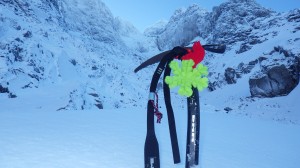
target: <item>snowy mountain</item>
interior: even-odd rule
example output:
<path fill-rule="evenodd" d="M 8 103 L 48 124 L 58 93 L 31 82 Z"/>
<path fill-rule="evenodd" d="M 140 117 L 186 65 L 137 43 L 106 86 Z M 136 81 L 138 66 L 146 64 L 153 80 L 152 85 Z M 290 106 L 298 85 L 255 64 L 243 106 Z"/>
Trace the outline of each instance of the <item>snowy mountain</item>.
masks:
<path fill-rule="evenodd" d="M 189 44 L 195 37 L 199 36 L 200 32 L 200 30 L 197 25 L 198 25 L 206 15 L 208 11 L 206 11 L 198 6 L 199 5 L 194 4 L 186 9 L 182 8 L 175 11 L 173 15 L 171 17 L 169 21 L 165 26 L 164 31 L 159 34 L 155 35 L 157 36 L 157 45 L 160 50 L 172 49 L 175 46 L 185 46 Z"/>
<path fill-rule="evenodd" d="M 143 52 L 148 51 L 151 45 L 145 47 L 141 44 L 148 39 L 141 38 L 142 34 L 138 32 L 131 24 L 114 17 L 105 4 L 98 0 L 90 1 L 69 0 L 65 1 L 55 0 L 34 0 L 28 1 L 16 0 L 14 1 L 1 1 L 0 4 L 0 40 L 1 89 L 4 94 L 1 94 L 2 97 L 13 97 L 17 99 L 21 99 L 23 95 L 18 93 L 26 91 L 35 93 L 34 88 L 48 94 L 56 94 L 61 100 L 60 105 L 55 109 L 89 109 L 94 107 L 103 108 L 126 107 L 126 103 L 130 106 L 134 105 L 138 98 L 136 92 L 132 92 L 136 87 L 128 76 L 136 64 L 129 64 L 139 60 Z M 42 87 L 48 85 L 56 87 L 68 86 L 63 93 L 54 93 Z"/>
<path fill-rule="evenodd" d="M 298 168 L 300 164 L 298 157 L 300 146 L 300 119 L 299 106 L 300 88 L 299 84 L 300 58 L 300 9 L 280 13 L 266 9 L 252 0 L 230 0 L 214 8 L 209 12 L 196 5 L 176 10 L 170 20 L 157 22 L 143 33 L 138 32 L 132 24 L 114 16 L 101 0 L 0 0 L 0 167 L 7 168 L 67 168 L 99 168 L 116 167 L 133 168 L 143 167 L 144 161 L 143 152 L 146 133 L 146 105 L 150 81 L 156 65 L 150 66 L 134 74 L 133 70 L 141 63 L 152 56 L 176 46 L 192 45 L 194 41 L 200 40 L 202 44 L 223 43 L 227 45 L 225 54 L 215 54 L 207 52 L 203 62 L 209 68 L 209 87 L 200 93 L 200 144 L 199 167 L 280 168 L 284 167 Z M 178 95 L 175 88 L 171 94 L 178 135 L 178 139 L 181 156 L 185 156 L 187 131 L 186 98 Z M 154 125 L 160 148 L 161 167 L 184 167 L 184 162 L 174 165 L 171 155 L 172 151 L 166 117 L 158 124 Z M 159 109 L 165 116 L 166 112 L 162 96 L 162 81 L 158 83 Z"/>
<path fill-rule="evenodd" d="M 227 45 L 227 49 L 226 53 L 222 55 L 214 54 L 207 52 L 203 63 L 209 67 L 209 90 L 213 92 L 202 92 L 204 101 L 207 105 L 215 107 L 215 111 L 221 111 L 258 116 L 267 116 L 276 120 L 293 120 L 293 122 L 299 122 L 299 115 L 296 109 L 299 108 L 296 103 L 288 107 L 278 97 L 283 96 L 288 101 L 290 100 L 289 95 L 294 89 L 299 84 L 300 56 L 300 43 L 299 36 L 300 10 L 296 9 L 288 12 L 280 13 L 264 8 L 253 0 L 230 0 L 213 8 L 212 12 L 206 12 L 197 5 L 193 5 L 186 10 L 182 9 L 177 10 L 166 25 L 160 29 L 165 30 L 155 35 L 157 45 L 160 50 L 170 49 L 175 45 L 184 46 L 190 44 L 194 41 L 199 40 L 204 44 L 214 43 Z M 263 109 L 262 106 L 275 106 L 279 108 L 269 108 Z M 286 111 L 289 111 L 289 117 L 287 117 Z M 300 96 L 299 92 L 295 94 Z M 237 93 L 230 90 L 238 91 Z M 189 29 L 185 29 L 188 25 Z"/>
<path fill-rule="evenodd" d="M 0 1 L 0 63 L 1 67 L 0 96 L 6 103 L 5 107 L 12 110 L 16 104 L 20 104 L 39 96 L 42 101 L 33 101 L 27 104 L 27 109 L 48 108 L 55 110 L 112 108 L 145 107 L 144 102 L 147 98 L 147 93 L 154 66 L 141 71 L 137 75 L 132 72 L 137 65 L 153 55 L 176 46 L 186 46 L 199 39 L 202 44 L 209 43 L 223 43 L 227 45 L 227 50 L 224 55 L 208 53 L 203 63 L 209 67 L 209 89 L 201 93 L 204 102 L 215 111 L 232 112 L 244 114 L 248 114 L 250 109 L 258 103 L 264 104 L 267 97 L 273 97 L 270 106 L 276 106 L 278 97 L 283 96 L 288 102 L 289 96 L 299 82 L 299 59 L 300 47 L 299 23 L 300 9 L 282 13 L 271 11 L 259 5 L 253 0 L 230 0 L 216 7 L 210 12 L 204 10 L 196 4 L 176 10 L 168 22 L 162 21 L 155 24 L 143 33 L 138 32 L 132 24 L 115 17 L 102 1 L 94 0 L 90 1 L 68 0 L 64 1 L 56 0 Z M 285 113 L 269 117 L 290 120 L 294 115 L 297 106 L 290 106 L 288 110 L 282 111 L 292 111 L 291 116 L 287 118 Z M 177 103 L 181 109 L 184 99 L 176 95 L 174 91 Z M 279 108 L 271 109 L 276 113 L 285 104 L 279 103 Z M 234 94 L 228 90 L 242 89 L 239 93 Z M 279 80 L 281 71 L 285 72 L 284 80 Z M 215 102 L 216 97 L 220 99 L 220 95 L 225 95 L 219 102 Z M 46 100 L 55 102 L 50 108 Z M 266 111 L 257 110 L 262 114 Z M 297 117 L 293 122 L 299 122 Z"/>
<path fill-rule="evenodd" d="M 151 26 L 145 29 L 144 34 L 144 35 L 149 36 L 156 37 L 156 36 L 161 34 L 164 30 L 165 31 L 166 26 L 168 22 L 169 21 L 163 20 L 161 20 L 157 22 Z"/>

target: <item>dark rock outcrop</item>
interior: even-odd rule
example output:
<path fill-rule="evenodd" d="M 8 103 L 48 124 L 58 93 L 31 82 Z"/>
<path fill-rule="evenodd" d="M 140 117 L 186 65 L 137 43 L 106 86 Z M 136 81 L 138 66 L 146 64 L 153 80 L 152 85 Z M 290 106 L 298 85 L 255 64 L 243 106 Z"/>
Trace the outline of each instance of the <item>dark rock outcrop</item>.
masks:
<path fill-rule="evenodd" d="M 2 87 L 4 86 L 0 85 L 0 93 L 9 93 L 9 91 L 7 87 Z"/>
<path fill-rule="evenodd" d="M 0 83 L 0 93 L 7 94 L 8 94 L 8 98 L 16 98 L 17 96 L 9 91 L 9 88 L 5 87 L 3 87 Z"/>
<path fill-rule="evenodd" d="M 229 69 L 228 67 L 225 71 L 224 77 L 225 75 L 225 79 L 228 84 L 232 84 L 236 83 L 236 73 L 235 69 L 229 67 Z"/>
<path fill-rule="evenodd" d="M 289 94 L 297 85 L 297 84 L 289 70 L 283 65 L 279 66 L 276 66 L 267 71 L 266 74 L 259 78 L 250 78 L 249 81 L 251 95 L 255 97 L 270 97 L 283 96 Z"/>

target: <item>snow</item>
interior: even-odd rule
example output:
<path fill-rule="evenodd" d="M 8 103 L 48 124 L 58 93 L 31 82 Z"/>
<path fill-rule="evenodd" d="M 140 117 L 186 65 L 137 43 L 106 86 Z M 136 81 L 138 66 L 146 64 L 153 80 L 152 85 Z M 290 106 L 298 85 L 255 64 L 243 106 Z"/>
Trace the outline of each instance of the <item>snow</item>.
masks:
<path fill-rule="evenodd" d="M 137 31 L 132 24 L 114 17 L 106 6 L 100 1 L 94 0 L 87 2 L 76 0 L 67 0 L 63 2 L 53 1 L 28 0 L 29 6 L 23 5 L 28 15 L 19 10 L 14 11 L 14 3 L 0 2 L 0 86 L 8 88 L 11 94 L 15 94 L 17 98 L 9 98 L 9 93 L 0 93 L 0 168 L 102 168 L 113 167 L 128 168 L 143 167 L 144 142 L 146 134 L 146 104 L 150 79 L 155 67 L 150 66 L 135 74 L 132 70 L 140 63 L 160 52 L 157 46 L 161 44 L 163 48 L 171 48 L 179 44 L 181 38 L 185 39 L 184 43 L 188 44 L 199 39 L 203 45 L 212 42 L 214 32 L 210 30 L 208 35 L 199 36 L 197 32 L 212 28 L 203 26 L 201 18 L 206 12 L 195 5 L 187 9 L 178 10 L 168 23 L 160 22 L 151 27 L 143 34 Z M 260 69 L 257 64 L 249 74 L 244 74 L 232 85 L 221 83 L 221 86 L 212 92 L 205 90 L 200 92 L 201 112 L 200 151 L 200 168 L 257 168 L 298 168 L 300 164 L 299 158 L 300 146 L 300 119 L 299 106 L 300 88 L 299 84 L 288 96 L 269 98 L 252 98 L 249 89 L 249 77 Z M 250 35 L 264 42 L 253 45 L 249 51 L 237 54 L 243 41 L 236 41 L 234 45 L 229 45 L 225 54 L 212 54 L 208 52 L 204 62 L 208 65 L 212 80 L 223 81 L 224 70 L 229 67 L 236 67 L 240 64 L 252 61 L 271 52 L 275 47 L 279 46 L 297 55 L 300 51 L 300 31 L 296 31 L 299 27 L 296 21 L 286 22 L 287 13 L 254 20 L 256 28 Z M 160 145 L 161 167 L 184 167 L 186 135 L 186 99 L 178 95 L 176 90 L 171 90 L 172 102 L 174 107 L 182 162 L 177 165 L 173 164 L 166 114 L 160 124 L 156 124 L 156 135 Z M 163 101 L 161 87 L 158 88 L 160 110 L 164 115 L 166 112 Z M 12 54 L 14 47 L 19 47 L 23 61 L 13 61 L 16 55 Z M 249 29 L 249 24 L 239 24 L 235 34 Z M 227 21 L 216 24 L 225 31 L 226 26 L 232 27 Z M 270 60 L 281 59 L 284 55 L 276 52 Z M 24 32 L 32 32 L 32 37 L 24 37 Z M 95 103 L 101 104 L 104 109 L 96 108 Z M 191 30 L 191 34 L 183 32 L 184 28 Z M 233 111 L 225 112 L 225 107 L 230 107 Z M 226 11 L 224 17 L 232 18 Z M 19 0 L 20 3 L 25 4 L 25 0 Z M 161 43 L 156 42 L 159 35 Z"/>
<path fill-rule="evenodd" d="M 145 108 L 125 108 L 100 110 L 95 108 L 90 110 L 76 110 L 58 111 L 57 107 L 63 107 L 68 99 L 65 93 L 77 87 L 71 82 L 62 82 L 57 86 L 46 85 L 38 88 L 24 90 L 17 99 L 6 99 L 1 94 L 0 127 L 0 168 L 22 168 L 26 167 L 35 168 L 64 168 L 68 167 L 77 168 L 105 168 L 109 167 L 138 168 L 143 167 L 144 161 L 143 153 L 146 133 L 146 100 L 139 100 L 145 104 Z M 228 100 L 218 92 L 229 95 L 230 91 L 233 98 L 238 93 L 226 88 L 235 86 L 230 84 L 220 91 L 215 92 L 219 97 L 210 94 L 214 98 L 213 102 L 204 92 L 200 92 L 200 145 L 199 168 L 203 167 L 216 168 L 220 167 L 227 168 L 251 168 L 255 167 L 264 168 L 298 168 L 300 162 L 298 158 L 300 146 L 300 125 L 292 122 L 284 122 L 257 115 L 265 110 L 271 112 L 276 112 L 288 118 L 300 119 L 299 115 L 295 116 L 298 109 L 297 100 L 299 96 L 299 85 L 289 96 L 255 102 L 243 110 L 247 113 L 257 117 L 251 117 L 237 114 L 237 109 L 227 114 L 216 110 L 222 108 L 214 106 L 233 102 Z M 176 165 L 173 164 L 171 147 L 166 116 L 163 118 L 161 124 L 156 124 L 156 133 L 160 149 L 161 167 L 184 167 L 185 161 L 185 153 L 187 116 L 184 98 L 177 96 L 174 90 L 172 90 L 173 101 L 181 157 L 181 163 Z M 283 112 L 287 109 L 293 110 L 290 116 Z M 166 115 L 165 107 L 159 109 Z M 273 103 L 283 107 L 271 107 Z"/>
<path fill-rule="evenodd" d="M 146 132 L 146 109 L 141 108 L 110 110 L 61 111 L 43 110 L 24 110 L 20 109 L 11 110 L 1 110 L 0 115 L 0 167 L 7 168 L 22 168 L 26 167 L 37 168 L 64 168 L 68 167 L 77 168 L 104 168 L 109 167 L 138 168 L 143 167 L 143 149 Z M 200 149 L 200 163 L 198 167 L 249 168 L 257 167 L 262 168 L 297 168 L 300 163 L 298 157 L 300 146 L 300 125 L 285 124 L 274 121 L 267 121 L 222 113 L 215 113 L 201 110 Z M 161 161 L 161 167 L 184 167 L 184 160 L 186 133 L 186 111 L 182 111 L 176 116 L 178 127 L 178 132 L 182 163 L 173 166 L 172 154 L 166 119 L 162 119 L 162 124 L 156 124 L 157 137 L 160 145 Z"/>

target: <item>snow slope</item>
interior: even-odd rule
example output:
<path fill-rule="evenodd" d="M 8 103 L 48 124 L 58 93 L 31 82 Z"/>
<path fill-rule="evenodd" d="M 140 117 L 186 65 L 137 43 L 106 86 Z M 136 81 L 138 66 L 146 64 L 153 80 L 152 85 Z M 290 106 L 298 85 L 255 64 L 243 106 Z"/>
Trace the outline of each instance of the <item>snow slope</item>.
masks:
<path fill-rule="evenodd" d="M 284 54 L 268 54 L 276 47 L 280 46 L 298 57 L 300 52 L 299 10 L 282 13 L 270 13 L 256 20 L 252 13 L 245 13 L 235 10 L 235 2 L 246 3 L 254 0 L 232 0 L 214 9 L 210 16 L 222 19 L 202 27 L 201 23 L 206 12 L 196 5 L 177 11 L 170 22 L 158 24 L 148 31 L 148 37 L 141 35 L 131 24 L 114 17 L 101 1 L 55 0 L 19 0 L 9 1 L 0 1 L 0 86 L 10 89 L 8 94 L 4 88 L 0 95 L 0 168 L 83 168 L 102 168 L 113 167 L 128 168 L 143 167 L 143 149 L 146 131 L 146 109 L 147 93 L 151 76 L 155 66 L 151 66 L 136 74 L 132 72 L 137 65 L 158 52 L 157 44 L 163 49 L 185 44 L 200 39 L 202 43 L 213 42 L 217 39 L 230 44 L 225 54 L 221 55 L 207 53 L 204 63 L 209 67 L 211 81 L 224 81 L 224 70 L 229 67 L 237 68 L 240 63 L 247 63 L 263 56 L 281 60 Z M 250 98 L 248 82 L 250 76 L 260 70 L 257 64 L 250 73 L 242 75 L 234 85 L 223 84 L 211 93 L 207 90 L 200 93 L 201 111 L 200 168 L 254 168 L 299 168 L 300 162 L 297 157 L 300 151 L 300 125 L 299 103 L 300 91 L 299 85 L 287 96 L 271 98 Z M 177 123 L 182 163 L 178 165 L 173 165 L 170 143 L 166 117 L 162 119 L 162 124 L 156 126 L 160 147 L 162 167 L 184 167 L 184 159 L 186 135 L 186 99 L 179 96 L 174 89 L 171 94 Z M 225 33 L 234 21 L 239 29 L 231 29 L 230 34 L 202 34 L 203 29 L 209 30 L 209 25 L 216 25 Z M 160 110 L 165 114 L 163 100 L 160 95 Z M 241 9 L 251 10 L 251 6 L 240 5 Z M 164 34 L 158 43 L 155 39 L 160 33 Z M 174 33 L 182 40 L 172 38 Z M 240 14 L 233 19 L 231 14 Z M 10 93 L 15 94 L 17 98 L 12 98 Z M 157 92 L 162 95 L 161 86 Z M 279 61 L 270 63 L 278 64 L 283 63 Z M 225 111 L 228 106 L 232 111 Z M 182 36 L 186 30 L 190 32 Z M 168 43 L 170 37 L 173 43 Z M 214 32 L 214 28 L 207 33 Z M 167 24 L 169 29 L 164 29 Z M 243 16 L 247 16 L 245 21 Z"/>
<path fill-rule="evenodd" d="M 0 168 L 6 168 L 106 168 L 110 167 L 131 168 L 138 168 L 143 167 L 143 149 L 146 130 L 146 109 L 135 108 L 129 109 L 90 111 L 66 111 L 62 112 L 42 110 L 21 111 L 5 110 L 0 112 Z M 215 168 L 251 168 L 255 167 L 264 168 L 298 168 L 300 164 L 298 157 L 300 146 L 300 125 L 284 124 L 277 122 L 229 115 L 224 113 L 213 113 L 202 110 L 201 114 L 200 147 L 200 167 Z M 167 120 L 163 119 L 161 124 L 156 124 L 157 136 L 160 145 L 161 161 L 161 167 L 165 168 L 172 167 L 184 167 L 184 159 L 177 165 L 173 165 L 172 154 L 167 124 Z M 179 144 L 182 158 L 184 158 L 186 134 L 186 111 L 180 111 L 176 116 L 178 127 Z"/>
<path fill-rule="evenodd" d="M 77 110 L 101 108 L 107 109 L 120 108 L 142 107 L 145 105 L 138 100 L 147 99 L 147 92 L 154 66 L 145 69 L 136 74 L 132 72 L 139 64 L 150 57 L 159 53 L 159 49 L 168 49 L 178 45 L 185 45 L 200 39 L 203 44 L 219 42 L 213 39 L 217 38 L 222 42 L 226 42 L 228 49 L 224 55 L 212 54 L 208 52 L 204 62 L 209 67 L 210 75 L 210 82 L 224 81 L 224 70 L 229 67 L 236 68 L 241 63 L 246 64 L 257 59 L 261 56 L 270 57 L 274 55 L 268 55 L 274 48 L 279 46 L 292 53 L 296 56 L 300 54 L 299 25 L 299 10 L 282 13 L 271 12 L 258 5 L 252 0 L 245 1 L 241 0 L 225 2 L 211 12 L 207 12 L 197 5 L 192 5 L 186 9 L 180 9 L 175 12 L 168 23 L 161 22 L 148 29 L 146 36 L 136 30 L 132 24 L 114 17 L 108 8 L 101 1 L 93 0 L 86 2 L 75 0 L 60 1 L 56 0 L 18 0 L 14 1 L 0 1 L 0 86 L 9 89 L 9 93 L 0 93 L 0 105 L 11 109 L 15 103 L 22 104 L 23 100 L 30 101 L 29 106 L 22 106 L 27 109 L 42 108 L 48 108 L 47 103 L 39 104 L 40 100 L 47 99 L 49 94 L 56 100 L 61 102 L 55 105 L 54 110 Z M 233 88 L 243 88 L 241 95 L 236 95 L 235 99 L 247 100 L 249 87 L 247 81 L 251 75 L 259 70 L 258 64 L 250 74 L 241 77 Z M 204 92 L 203 96 L 213 99 L 218 98 L 221 93 L 227 98 L 232 95 L 222 92 L 222 84 L 217 92 Z M 218 107 L 214 110 L 222 110 L 228 106 L 224 100 L 221 104 L 211 101 L 210 105 Z M 223 32 L 229 32 L 224 36 L 218 36 L 214 28 L 215 24 Z M 242 102 L 232 101 L 230 108 L 238 110 Z M 206 20 L 207 25 L 202 24 L 204 18 L 209 16 L 210 20 Z M 233 24 L 237 25 L 237 29 L 227 29 Z M 247 50 L 241 53 L 236 53 L 246 46 Z M 39 101 L 35 101 L 34 96 L 39 96 Z M 260 17 L 256 18 L 257 14 L 265 14 Z M 238 4 L 240 10 L 234 10 Z M 244 10 L 253 12 L 240 13 Z M 9 103 L 3 104 L 7 98 Z M 266 103 L 263 99 L 256 100 Z M 17 96 L 11 100 L 12 95 Z M 246 104 L 251 106 L 251 101 Z"/>
<path fill-rule="evenodd" d="M 57 96 L 70 97 L 64 100 L 64 104 L 55 108 L 58 109 L 89 109 L 93 108 L 96 101 L 103 108 L 112 108 L 137 106 L 135 102 L 140 97 L 132 90 L 136 90 L 131 78 L 127 76 L 133 76 L 133 70 L 145 52 L 153 52 L 158 51 L 153 46 L 151 41 L 136 30 L 131 24 L 114 17 L 108 8 L 100 1 L 96 0 L 92 0 L 85 2 L 77 0 L 68 0 L 64 1 L 52 0 L 17 0 L 13 1 L 0 1 L 0 85 L 10 91 L 1 98 L 5 98 L 11 97 L 9 93 L 16 95 L 16 99 L 23 97 L 22 93 L 27 92 L 32 92 L 35 88 L 39 88 L 43 92 L 49 94 L 58 93 L 51 90 L 48 92 L 47 88 L 57 88 L 64 84 L 70 87 L 65 90 L 59 90 L 63 93 L 55 95 Z M 136 81 L 140 86 L 142 82 Z"/>

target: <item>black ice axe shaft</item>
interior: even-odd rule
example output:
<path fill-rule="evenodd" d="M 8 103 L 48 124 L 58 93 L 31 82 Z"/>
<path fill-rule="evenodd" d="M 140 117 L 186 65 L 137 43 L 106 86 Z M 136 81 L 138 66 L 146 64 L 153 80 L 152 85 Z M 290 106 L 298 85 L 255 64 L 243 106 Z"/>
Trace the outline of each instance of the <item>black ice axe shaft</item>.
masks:
<path fill-rule="evenodd" d="M 199 164 L 199 149 L 200 121 L 200 109 L 199 94 L 197 89 L 193 88 L 193 95 L 187 98 L 188 116 L 187 134 L 186 149 L 186 163 L 185 168 L 188 168 L 193 167 Z"/>
<path fill-rule="evenodd" d="M 163 52 L 154 56 L 151 58 L 147 60 L 137 67 L 134 71 L 135 73 L 144 68 L 150 65 L 160 62 L 164 56 L 171 52 L 171 50 L 170 50 Z M 203 48 L 207 51 L 217 53 L 224 53 L 226 48 L 226 45 L 222 44 L 209 44 L 207 45 L 202 45 Z M 183 47 L 187 49 L 192 49 L 192 47 Z"/>
<path fill-rule="evenodd" d="M 144 149 L 144 162 L 145 168 L 160 168 L 159 149 L 159 147 L 157 139 L 155 134 L 154 119 L 154 109 L 152 100 L 149 95 L 149 98 L 147 106 L 147 131 Z M 157 86 L 159 80 L 161 75 L 165 68 L 166 64 L 177 56 L 182 56 L 186 54 L 187 54 L 187 52 L 185 48 L 179 47 L 175 47 L 168 53 L 162 58 L 153 75 L 150 86 L 150 94 L 155 93 Z"/>

